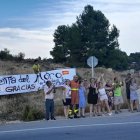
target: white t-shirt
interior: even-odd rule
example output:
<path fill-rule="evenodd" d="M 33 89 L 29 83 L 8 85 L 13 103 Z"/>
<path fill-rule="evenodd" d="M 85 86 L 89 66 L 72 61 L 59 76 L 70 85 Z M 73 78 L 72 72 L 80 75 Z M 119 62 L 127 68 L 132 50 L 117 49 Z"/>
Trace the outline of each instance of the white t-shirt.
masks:
<path fill-rule="evenodd" d="M 99 91 L 99 97 L 101 101 L 106 100 L 108 100 L 107 94 L 106 93 L 105 88 L 101 88 L 97 91 Z"/>
<path fill-rule="evenodd" d="M 64 89 L 65 87 L 65 89 L 63 93 L 63 94 L 65 97 L 66 98 L 71 98 L 71 87 L 66 85 L 65 85 Z"/>
<path fill-rule="evenodd" d="M 50 88 L 46 85 L 44 87 L 45 99 L 53 99 L 54 98 L 54 94 L 52 89 L 51 93 L 47 94 L 47 92 L 51 90 L 53 87 L 52 85 Z"/>

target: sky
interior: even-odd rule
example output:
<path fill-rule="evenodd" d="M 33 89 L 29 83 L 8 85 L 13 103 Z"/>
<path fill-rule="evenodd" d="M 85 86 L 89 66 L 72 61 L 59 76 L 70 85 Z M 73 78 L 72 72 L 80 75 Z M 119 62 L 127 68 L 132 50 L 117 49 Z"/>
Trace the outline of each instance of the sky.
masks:
<path fill-rule="evenodd" d="M 42 58 L 51 58 L 50 52 L 54 46 L 53 35 L 56 28 L 60 25 L 70 25 L 76 21 L 76 17 L 80 15 L 84 9 L 85 5 L 91 5 L 95 8 L 93 9 L 102 11 L 110 22 L 111 26 L 114 24 L 120 31 L 119 42 L 120 46 L 119 46 L 121 50 L 126 52 L 129 56 L 130 53 L 140 52 L 140 0 L 0 0 L 0 50 L 7 48 L 14 56 L 20 52 L 25 53 L 25 58 L 36 58 L 40 56 Z"/>

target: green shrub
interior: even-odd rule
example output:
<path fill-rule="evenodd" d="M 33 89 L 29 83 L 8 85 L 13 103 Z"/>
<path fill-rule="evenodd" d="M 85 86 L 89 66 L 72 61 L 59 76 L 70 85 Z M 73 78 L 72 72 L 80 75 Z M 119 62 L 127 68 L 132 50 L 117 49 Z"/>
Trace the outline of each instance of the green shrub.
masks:
<path fill-rule="evenodd" d="M 22 120 L 27 121 L 32 121 L 42 119 L 44 118 L 44 113 L 42 111 L 35 108 L 31 107 L 28 105 L 27 104 L 23 112 L 22 119 Z"/>

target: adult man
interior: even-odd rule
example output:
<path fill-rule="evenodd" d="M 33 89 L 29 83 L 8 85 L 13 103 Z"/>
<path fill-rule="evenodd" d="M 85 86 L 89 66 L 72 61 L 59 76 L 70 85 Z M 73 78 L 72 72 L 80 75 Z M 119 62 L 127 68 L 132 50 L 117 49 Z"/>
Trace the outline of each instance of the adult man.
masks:
<path fill-rule="evenodd" d="M 46 120 L 49 120 L 51 116 L 51 120 L 55 120 L 54 115 L 54 100 L 55 86 L 51 84 L 53 83 L 51 81 L 47 81 L 45 86 L 44 86 L 45 100 L 46 114 Z"/>
<path fill-rule="evenodd" d="M 71 106 L 72 104 L 71 109 L 69 112 L 69 115 L 72 115 L 73 113 L 74 117 L 74 118 L 78 118 L 77 113 L 78 115 L 79 105 L 79 93 L 78 95 L 79 85 L 78 76 L 76 75 L 72 78 L 74 79 L 70 82 L 71 90 Z"/>
<path fill-rule="evenodd" d="M 130 88 L 131 80 L 132 78 L 130 73 L 128 73 L 126 79 L 125 80 L 126 86 L 126 90 L 127 100 L 129 109 L 130 111 Z"/>

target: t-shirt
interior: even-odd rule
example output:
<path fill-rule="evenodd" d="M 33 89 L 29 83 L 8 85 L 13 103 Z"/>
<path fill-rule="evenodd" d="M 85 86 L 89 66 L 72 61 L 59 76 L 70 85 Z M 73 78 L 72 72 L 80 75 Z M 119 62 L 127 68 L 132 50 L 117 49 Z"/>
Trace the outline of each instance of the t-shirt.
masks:
<path fill-rule="evenodd" d="M 35 74 L 36 72 L 36 74 L 40 72 L 40 65 L 38 64 L 34 64 L 32 68 L 33 68 L 34 72 Z"/>
<path fill-rule="evenodd" d="M 71 87 L 67 85 L 65 85 L 65 89 L 63 95 L 64 93 L 65 98 L 71 98 Z"/>
<path fill-rule="evenodd" d="M 121 96 L 122 95 L 121 92 L 121 87 L 119 86 L 120 87 L 116 87 L 114 91 L 114 96 Z"/>
<path fill-rule="evenodd" d="M 130 79 L 126 78 L 125 80 L 126 86 L 126 90 L 130 90 L 131 79 L 129 78 Z M 127 82 L 126 83 L 126 81 L 127 81 Z"/>
<path fill-rule="evenodd" d="M 99 95 L 101 96 L 106 95 L 106 93 L 105 88 L 101 88 L 97 91 L 99 91 Z"/>
<path fill-rule="evenodd" d="M 52 86 L 49 88 L 46 84 L 44 87 L 45 99 L 53 99 L 54 98 L 54 94 L 53 91 L 54 93 L 53 89 L 52 92 L 48 94 L 46 93 L 49 91 L 54 87 Z"/>

